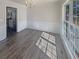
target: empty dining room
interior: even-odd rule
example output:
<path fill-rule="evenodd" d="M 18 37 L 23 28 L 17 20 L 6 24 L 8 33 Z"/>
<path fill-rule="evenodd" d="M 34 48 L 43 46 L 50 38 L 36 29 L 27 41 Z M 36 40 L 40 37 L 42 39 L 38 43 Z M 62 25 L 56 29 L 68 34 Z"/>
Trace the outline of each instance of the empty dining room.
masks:
<path fill-rule="evenodd" d="M 79 0 L 0 0 L 0 59 L 79 59 Z"/>

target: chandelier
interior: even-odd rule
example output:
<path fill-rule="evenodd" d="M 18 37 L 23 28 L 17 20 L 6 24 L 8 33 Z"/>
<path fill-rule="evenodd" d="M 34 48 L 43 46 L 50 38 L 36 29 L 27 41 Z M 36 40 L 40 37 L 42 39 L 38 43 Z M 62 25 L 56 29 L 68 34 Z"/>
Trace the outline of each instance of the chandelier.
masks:
<path fill-rule="evenodd" d="M 31 0 L 25 0 L 26 4 L 27 7 L 31 7 L 33 3 L 33 1 Z"/>

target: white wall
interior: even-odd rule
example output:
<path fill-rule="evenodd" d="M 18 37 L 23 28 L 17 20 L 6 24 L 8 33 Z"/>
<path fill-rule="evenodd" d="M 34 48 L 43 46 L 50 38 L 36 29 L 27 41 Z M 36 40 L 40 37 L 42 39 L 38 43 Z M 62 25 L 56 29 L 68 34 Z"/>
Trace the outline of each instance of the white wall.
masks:
<path fill-rule="evenodd" d="M 46 2 L 48 3 L 44 3 L 38 4 L 37 5 L 30 7 L 32 8 L 28 8 L 27 13 L 28 24 L 28 28 L 37 29 L 38 30 L 42 30 L 55 33 L 59 33 L 60 31 L 60 7 L 58 2 Z"/>
<path fill-rule="evenodd" d="M 26 13 L 27 9 L 26 6 L 21 4 L 16 3 L 8 0 L 0 0 L 0 41 L 6 38 L 6 6 L 11 7 L 17 8 L 17 32 L 19 32 L 26 28 L 27 28 L 27 11 Z"/>
<path fill-rule="evenodd" d="M 27 29 L 27 10 L 26 5 L 21 4 L 17 3 L 16 3 L 12 1 L 7 0 L 6 2 L 6 6 L 11 7 L 17 8 L 17 32 L 19 32 L 25 29 L 26 27 Z"/>
<path fill-rule="evenodd" d="M 6 27 L 5 14 L 5 0 L 0 0 L 0 41 L 6 38 Z"/>

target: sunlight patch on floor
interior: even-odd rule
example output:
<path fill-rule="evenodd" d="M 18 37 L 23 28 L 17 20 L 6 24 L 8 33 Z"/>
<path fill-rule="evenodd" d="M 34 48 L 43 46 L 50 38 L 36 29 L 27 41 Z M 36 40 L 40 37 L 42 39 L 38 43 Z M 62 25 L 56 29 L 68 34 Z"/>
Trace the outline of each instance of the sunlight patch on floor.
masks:
<path fill-rule="evenodd" d="M 55 41 L 55 36 L 51 35 L 47 33 L 43 32 L 41 35 L 41 37 L 42 37 L 51 42 L 55 44 L 56 44 Z"/>
<path fill-rule="evenodd" d="M 47 33 L 43 32 L 41 35 L 41 36 L 38 41 L 37 40 L 36 46 L 40 47 L 38 48 L 40 49 L 51 59 L 57 59 L 56 47 L 55 36 L 51 35 Z M 52 43 L 53 43 L 53 44 L 52 45 Z"/>

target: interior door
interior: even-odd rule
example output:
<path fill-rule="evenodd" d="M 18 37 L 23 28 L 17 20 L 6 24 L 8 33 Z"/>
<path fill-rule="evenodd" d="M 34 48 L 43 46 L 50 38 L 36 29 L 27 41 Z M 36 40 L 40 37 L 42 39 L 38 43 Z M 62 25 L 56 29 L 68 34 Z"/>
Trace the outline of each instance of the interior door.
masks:
<path fill-rule="evenodd" d="M 18 31 L 17 30 L 17 20 L 16 22 L 17 18 L 17 9 L 16 8 L 8 7 L 6 8 L 7 16 L 7 33 L 10 33 Z"/>

